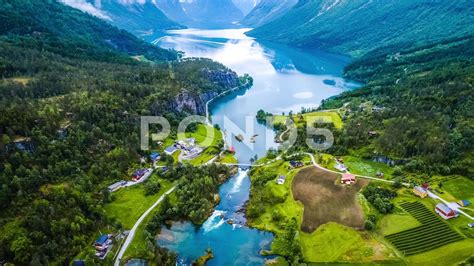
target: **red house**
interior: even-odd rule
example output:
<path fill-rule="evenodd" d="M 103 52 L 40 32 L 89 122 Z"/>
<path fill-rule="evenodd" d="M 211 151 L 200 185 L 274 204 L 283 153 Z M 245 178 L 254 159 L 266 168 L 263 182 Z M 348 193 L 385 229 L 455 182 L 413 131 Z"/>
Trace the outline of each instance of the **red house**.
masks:
<path fill-rule="evenodd" d="M 132 179 L 133 181 L 137 181 L 141 179 L 147 172 L 147 169 L 142 169 L 135 171 L 132 175 Z"/>
<path fill-rule="evenodd" d="M 438 203 L 435 208 L 435 212 L 439 215 L 445 220 L 453 218 L 458 216 L 457 212 L 446 205 L 442 203 Z"/>
<path fill-rule="evenodd" d="M 356 182 L 356 178 L 355 175 L 348 173 L 344 173 L 343 175 L 342 173 L 341 183 L 344 184 L 352 184 Z"/>

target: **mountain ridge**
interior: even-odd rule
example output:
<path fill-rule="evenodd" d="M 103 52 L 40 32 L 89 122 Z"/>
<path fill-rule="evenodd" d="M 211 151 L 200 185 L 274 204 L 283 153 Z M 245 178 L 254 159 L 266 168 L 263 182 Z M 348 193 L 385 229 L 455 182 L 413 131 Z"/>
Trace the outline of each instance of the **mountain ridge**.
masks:
<path fill-rule="evenodd" d="M 361 0 L 346 1 L 336 0 L 301 0 L 282 16 L 249 32 L 250 36 L 301 47 L 325 49 L 342 53 L 348 53 L 356 57 L 360 56 L 377 47 L 395 44 L 401 44 L 405 47 L 432 42 L 446 38 L 460 36 L 474 31 L 474 27 L 472 23 L 474 11 L 474 3 L 470 1 L 457 1 L 449 2 L 441 1 L 419 0 L 407 2 L 388 2 L 380 0 L 365 1 Z"/>

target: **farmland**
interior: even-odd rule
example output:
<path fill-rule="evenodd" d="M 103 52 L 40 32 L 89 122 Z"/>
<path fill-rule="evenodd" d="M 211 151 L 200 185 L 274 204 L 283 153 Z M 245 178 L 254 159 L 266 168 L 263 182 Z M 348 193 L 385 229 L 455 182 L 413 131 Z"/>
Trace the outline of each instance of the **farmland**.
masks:
<path fill-rule="evenodd" d="M 425 207 L 421 202 L 405 202 L 400 204 L 401 207 L 422 224 L 420 226 L 397 233 L 385 236 L 386 239 L 407 256 L 413 255 L 424 252 L 458 241 L 463 240 L 463 237 L 449 227 L 449 225 L 443 221 L 432 212 Z"/>
<path fill-rule="evenodd" d="M 304 123 L 311 124 L 316 123 L 332 123 L 336 129 L 341 129 L 343 126 L 343 122 L 339 114 L 335 111 L 325 111 L 321 112 L 313 112 L 307 113 L 300 115 L 292 115 L 293 119 L 298 126 L 303 126 Z M 273 115 L 273 124 L 280 123 L 284 124 L 288 116 L 280 115 Z"/>
<path fill-rule="evenodd" d="M 304 205 L 304 213 L 302 226 L 302 230 L 306 232 L 312 232 L 319 226 L 328 222 L 334 222 L 351 227 L 358 228 L 362 228 L 364 224 L 364 213 L 357 201 L 357 193 L 361 188 L 367 184 L 367 180 L 360 180 L 354 185 L 349 187 L 336 184 L 338 176 L 337 174 L 326 172 L 314 167 L 310 167 L 302 170 L 295 176 L 292 189 L 295 200 L 301 201 Z"/>

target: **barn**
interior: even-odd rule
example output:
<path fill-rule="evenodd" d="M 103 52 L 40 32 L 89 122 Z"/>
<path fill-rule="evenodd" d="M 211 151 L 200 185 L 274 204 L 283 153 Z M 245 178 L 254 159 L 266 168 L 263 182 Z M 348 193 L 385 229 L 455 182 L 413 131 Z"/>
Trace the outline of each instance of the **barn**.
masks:
<path fill-rule="evenodd" d="M 442 203 L 438 203 L 435 208 L 435 212 L 439 215 L 445 220 L 453 218 L 458 216 L 457 212 L 446 205 Z"/>

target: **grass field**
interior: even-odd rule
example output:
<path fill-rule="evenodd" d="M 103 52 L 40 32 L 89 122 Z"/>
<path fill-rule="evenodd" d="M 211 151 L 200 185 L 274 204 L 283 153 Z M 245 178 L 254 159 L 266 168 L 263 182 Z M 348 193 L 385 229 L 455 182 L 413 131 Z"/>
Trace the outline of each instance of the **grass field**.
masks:
<path fill-rule="evenodd" d="M 216 146 L 218 141 L 222 139 L 222 135 L 221 131 L 213 127 L 206 125 L 202 124 L 198 124 L 197 127 L 196 131 L 192 132 L 186 132 L 185 134 L 185 138 L 195 138 L 197 144 L 199 145 L 204 142 L 208 142 L 211 144 L 208 146 Z M 179 138 L 178 136 L 178 140 L 184 140 L 184 138 Z M 208 133 L 208 129 L 210 133 L 209 135 Z"/>
<path fill-rule="evenodd" d="M 265 211 L 257 218 L 249 221 L 252 227 L 274 232 L 279 232 L 281 229 L 279 224 L 271 219 L 274 213 L 281 215 L 283 217 L 295 217 L 298 221 L 302 220 L 303 212 L 303 206 L 301 203 L 294 200 L 291 194 L 291 185 L 294 177 L 297 172 L 296 170 L 288 171 L 289 162 L 277 161 L 265 167 L 260 168 L 256 171 L 261 171 L 266 172 L 270 171 L 280 175 L 285 175 L 286 177 L 285 183 L 281 185 L 276 184 L 275 180 L 270 181 L 263 187 L 263 192 L 276 196 L 280 198 L 284 198 L 284 202 L 277 204 L 265 204 Z"/>
<path fill-rule="evenodd" d="M 383 235 L 387 235 L 396 233 L 410 229 L 422 225 L 414 218 L 408 214 L 390 214 L 383 216 L 379 224 L 379 232 Z"/>
<path fill-rule="evenodd" d="M 461 262 L 474 255 L 474 239 L 471 238 L 456 242 L 419 254 L 405 258 L 408 265 L 418 265 L 422 266 L 427 265 L 456 265 Z"/>
<path fill-rule="evenodd" d="M 333 111 L 323 111 L 321 112 L 316 112 L 306 113 L 302 115 L 303 120 L 299 115 L 292 115 L 293 119 L 297 125 L 297 126 L 301 126 L 306 123 L 313 124 L 316 122 L 325 123 L 332 123 L 336 129 L 340 129 L 344 126 L 341 117 L 337 112 Z M 284 124 L 288 116 L 278 115 L 273 115 L 273 124 L 280 123 Z"/>
<path fill-rule="evenodd" d="M 265 209 L 257 219 L 249 219 L 250 226 L 264 230 L 270 231 L 277 234 L 282 231 L 280 223 L 272 219 L 272 214 L 276 213 L 286 217 L 295 217 L 300 228 L 299 233 L 300 244 L 302 249 L 305 262 L 352 262 L 391 261 L 398 260 L 394 252 L 378 240 L 371 234 L 359 231 L 349 227 L 331 222 L 322 225 L 316 230 L 311 233 L 306 233 L 300 229 L 303 221 L 304 205 L 299 201 L 295 200 L 293 193 L 291 189 L 297 175 L 302 171 L 313 168 L 312 165 L 304 168 L 288 171 L 288 162 L 278 161 L 266 167 L 254 169 L 251 173 L 251 178 L 256 175 L 271 172 L 286 175 L 286 182 L 282 185 L 276 184 L 275 180 L 269 181 L 261 190 L 262 193 L 268 193 L 280 198 L 284 198 L 283 203 L 269 204 L 265 204 Z M 280 246 L 273 244 L 272 251 L 278 254 Z M 280 259 L 279 265 L 286 265 Z M 335 179 L 330 183 L 334 185 Z M 254 204 L 251 200 L 249 204 Z"/>
<path fill-rule="evenodd" d="M 204 149 L 203 153 L 199 156 L 189 161 L 192 164 L 196 166 L 203 164 L 210 160 L 214 157 L 219 154 L 220 150 L 216 147 L 219 141 L 222 140 L 222 135 L 221 131 L 213 127 L 206 125 L 198 124 L 197 128 L 195 132 L 189 132 L 185 133 L 185 138 L 196 138 L 195 139 L 197 144 Z M 208 134 L 208 130 L 213 133 Z M 178 140 L 182 140 L 183 138 L 178 138 Z M 208 146 L 205 146 L 205 143 L 208 143 Z"/>
<path fill-rule="evenodd" d="M 106 212 L 109 217 L 117 219 L 122 225 L 124 229 L 131 229 L 136 221 L 140 216 L 144 212 L 167 190 L 171 187 L 171 183 L 165 180 L 160 180 L 161 186 L 160 192 L 154 195 L 145 196 L 145 192 L 142 184 L 137 185 L 130 187 L 121 189 L 113 194 L 115 198 L 114 201 L 105 205 Z M 154 174 L 149 178 L 160 178 Z"/>
<path fill-rule="evenodd" d="M 224 163 L 237 163 L 238 161 L 234 155 L 229 153 L 224 153 L 220 158 L 218 161 Z"/>
<path fill-rule="evenodd" d="M 335 261 L 366 262 L 385 261 L 389 259 L 396 259 L 396 255 L 380 242 L 376 240 L 368 233 L 362 233 L 349 227 L 344 226 L 336 223 L 331 222 L 320 226 L 316 231 L 310 234 L 304 232 L 300 234 L 301 244 L 305 261 L 314 262 L 333 262 Z"/>
<path fill-rule="evenodd" d="M 386 164 L 363 159 L 352 156 L 343 156 L 344 164 L 348 167 L 350 172 L 355 174 L 371 176 L 375 177 L 377 173 L 383 173 L 386 179 L 391 179 L 394 169 Z"/>
<path fill-rule="evenodd" d="M 336 184 L 339 175 L 331 173 L 325 172 L 315 167 L 310 167 L 300 171 L 295 177 L 293 183 L 292 190 L 295 200 L 301 201 L 304 205 L 304 213 L 302 225 L 302 230 L 306 232 L 312 232 L 319 226 L 328 222 L 336 222 L 340 224 L 356 228 L 363 228 L 364 222 L 364 214 L 362 208 L 357 201 L 357 194 L 360 189 L 368 183 L 368 181 L 359 179 L 355 185 L 349 187 Z"/>
<path fill-rule="evenodd" d="M 406 202 L 401 204 L 402 208 L 415 218 L 421 225 L 417 227 L 392 234 L 386 235 L 385 238 L 407 256 L 418 254 L 458 241 L 463 240 L 463 237 L 451 228 L 448 224 L 443 221 L 420 202 Z"/>
<path fill-rule="evenodd" d="M 23 85 L 26 85 L 30 82 L 31 78 L 25 77 L 15 77 L 11 79 L 13 81 L 17 83 L 19 83 Z"/>
<path fill-rule="evenodd" d="M 443 189 L 445 190 L 457 199 L 460 200 L 466 200 L 464 199 L 470 200 L 470 202 L 474 204 L 474 181 L 471 180 L 465 177 L 460 177 L 453 179 L 444 183 L 443 184 Z M 469 207 L 473 208 L 472 205 Z"/>

